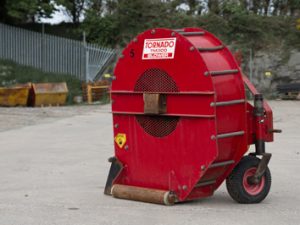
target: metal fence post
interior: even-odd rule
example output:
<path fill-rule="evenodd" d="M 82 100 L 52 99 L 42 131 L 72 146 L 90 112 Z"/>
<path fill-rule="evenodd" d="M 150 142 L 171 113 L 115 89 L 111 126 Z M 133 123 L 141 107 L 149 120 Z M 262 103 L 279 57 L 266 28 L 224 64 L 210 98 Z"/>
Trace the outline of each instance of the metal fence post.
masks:
<path fill-rule="evenodd" d="M 250 69 L 249 73 L 250 77 L 250 81 L 253 82 L 253 62 L 252 49 L 250 49 L 250 53 L 249 66 L 249 71 Z"/>
<path fill-rule="evenodd" d="M 40 52 L 41 52 L 40 56 L 41 66 L 42 71 L 45 71 L 45 27 L 44 23 L 42 23 L 42 27 L 41 40 L 41 47 Z"/>
<path fill-rule="evenodd" d="M 85 81 L 88 82 L 89 80 L 89 51 L 87 47 L 86 38 L 86 34 L 87 33 L 83 32 L 83 41 L 85 56 Z"/>

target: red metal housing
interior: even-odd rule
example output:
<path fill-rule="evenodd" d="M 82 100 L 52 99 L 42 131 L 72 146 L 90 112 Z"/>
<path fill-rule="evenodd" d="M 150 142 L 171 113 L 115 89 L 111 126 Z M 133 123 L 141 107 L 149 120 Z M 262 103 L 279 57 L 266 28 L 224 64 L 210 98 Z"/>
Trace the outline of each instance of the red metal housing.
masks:
<path fill-rule="evenodd" d="M 247 151 L 250 144 L 254 143 L 256 139 L 267 141 L 273 141 L 272 124 L 272 110 L 265 104 L 264 124 L 258 124 L 257 118 L 253 116 L 253 106 L 247 102 L 245 94 L 244 80 L 254 95 L 256 91 L 252 84 L 243 76 L 240 68 L 232 54 L 224 44 L 209 32 L 199 28 L 185 28 L 180 30 L 160 29 L 149 30 L 137 36 L 123 51 L 114 71 L 115 79 L 112 85 L 111 91 L 115 144 L 115 157 L 122 165 L 122 169 L 114 179 L 113 184 L 168 191 L 176 195 L 176 201 L 185 201 L 210 196 L 222 183 Z"/>

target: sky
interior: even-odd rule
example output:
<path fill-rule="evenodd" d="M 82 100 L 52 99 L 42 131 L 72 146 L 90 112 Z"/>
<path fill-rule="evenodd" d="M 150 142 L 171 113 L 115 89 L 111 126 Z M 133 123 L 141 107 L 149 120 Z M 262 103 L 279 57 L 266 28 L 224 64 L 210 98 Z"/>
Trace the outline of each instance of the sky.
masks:
<path fill-rule="evenodd" d="M 55 12 L 51 14 L 52 18 L 40 18 L 40 23 L 58 24 L 62 22 L 72 22 L 72 21 L 71 17 L 67 14 L 65 7 L 60 5 L 55 5 L 56 11 L 53 11 Z"/>

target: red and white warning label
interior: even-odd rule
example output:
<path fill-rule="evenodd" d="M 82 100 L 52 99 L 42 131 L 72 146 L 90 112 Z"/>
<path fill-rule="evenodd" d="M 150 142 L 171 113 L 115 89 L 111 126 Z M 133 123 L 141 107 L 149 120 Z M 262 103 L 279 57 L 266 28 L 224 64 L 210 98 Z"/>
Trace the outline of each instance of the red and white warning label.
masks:
<path fill-rule="evenodd" d="M 176 38 L 162 38 L 160 39 L 145 39 L 144 41 L 144 45 L 142 58 L 143 60 L 158 59 L 172 59 L 174 58 L 176 43 Z"/>

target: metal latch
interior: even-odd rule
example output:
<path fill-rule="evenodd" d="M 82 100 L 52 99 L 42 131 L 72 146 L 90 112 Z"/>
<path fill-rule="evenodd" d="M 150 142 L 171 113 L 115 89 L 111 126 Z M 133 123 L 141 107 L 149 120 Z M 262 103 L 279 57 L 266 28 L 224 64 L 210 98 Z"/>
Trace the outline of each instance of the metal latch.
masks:
<path fill-rule="evenodd" d="M 143 94 L 144 104 L 144 113 L 147 114 L 161 114 L 166 113 L 166 96 L 165 94 L 151 93 L 145 93 Z"/>

